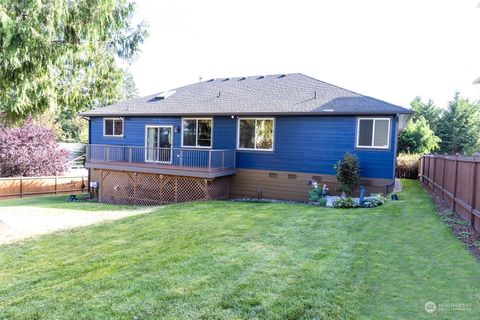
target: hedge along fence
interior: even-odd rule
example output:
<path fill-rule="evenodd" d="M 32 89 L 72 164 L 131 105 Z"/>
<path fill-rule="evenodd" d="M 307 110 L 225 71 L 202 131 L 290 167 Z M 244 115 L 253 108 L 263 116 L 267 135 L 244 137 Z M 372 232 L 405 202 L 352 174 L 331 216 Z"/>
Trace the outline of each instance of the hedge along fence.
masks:
<path fill-rule="evenodd" d="M 396 178 L 413 179 L 418 179 L 419 171 L 419 160 L 421 156 L 420 154 L 399 154 L 396 159 Z"/>
<path fill-rule="evenodd" d="M 59 194 L 63 194 L 85 192 L 86 190 L 88 180 L 87 176 L 44 176 L 42 177 L 18 177 L 0 178 L 0 199 L 5 198 L 10 198 L 36 195 Z"/>
<path fill-rule="evenodd" d="M 451 209 L 471 224 L 476 230 L 480 230 L 480 157 L 445 156 L 439 155 L 425 155 L 420 160 L 420 179 L 424 185 L 447 202 Z"/>

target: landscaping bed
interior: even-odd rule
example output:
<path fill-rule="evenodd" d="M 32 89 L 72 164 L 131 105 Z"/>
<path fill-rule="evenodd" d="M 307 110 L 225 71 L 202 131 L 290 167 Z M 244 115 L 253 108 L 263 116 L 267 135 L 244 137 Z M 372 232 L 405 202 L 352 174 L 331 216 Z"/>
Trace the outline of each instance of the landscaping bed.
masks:
<path fill-rule="evenodd" d="M 435 204 L 437 208 L 437 212 L 441 218 L 443 222 L 449 226 L 453 233 L 459 240 L 463 242 L 472 254 L 476 256 L 476 258 L 480 260 L 480 232 L 476 230 L 472 227 L 468 221 L 464 220 L 461 216 L 456 213 L 452 211 L 448 204 L 438 195 L 427 188 L 423 188 L 431 195 L 434 200 Z"/>

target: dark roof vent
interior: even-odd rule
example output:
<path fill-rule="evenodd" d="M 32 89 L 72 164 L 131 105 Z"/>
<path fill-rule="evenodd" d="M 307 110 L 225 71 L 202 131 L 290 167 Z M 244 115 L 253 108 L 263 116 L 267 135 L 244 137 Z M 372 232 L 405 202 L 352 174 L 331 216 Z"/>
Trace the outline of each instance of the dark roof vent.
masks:
<path fill-rule="evenodd" d="M 240 81 L 246 80 L 246 77 L 242 77 L 237 80 Z"/>
<path fill-rule="evenodd" d="M 213 82 L 214 80 L 214 78 L 210 79 L 205 82 Z"/>
<path fill-rule="evenodd" d="M 286 77 L 286 74 L 281 74 L 283 75 L 280 75 L 277 77 L 278 79 Z"/>
<path fill-rule="evenodd" d="M 226 81 L 230 80 L 230 78 L 226 78 L 222 80 L 222 82 L 226 82 Z"/>
<path fill-rule="evenodd" d="M 257 80 L 265 78 L 263 77 L 265 76 L 260 76 L 255 79 Z"/>

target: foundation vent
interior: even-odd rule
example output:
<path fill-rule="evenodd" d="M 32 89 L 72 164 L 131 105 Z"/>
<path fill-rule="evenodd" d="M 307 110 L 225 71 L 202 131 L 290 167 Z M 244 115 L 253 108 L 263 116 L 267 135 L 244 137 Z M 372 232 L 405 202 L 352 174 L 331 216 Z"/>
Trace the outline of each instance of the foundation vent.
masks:
<path fill-rule="evenodd" d="M 271 172 L 267 175 L 271 178 L 277 178 L 277 173 Z"/>
<path fill-rule="evenodd" d="M 295 174 L 288 174 L 288 179 L 297 179 L 297 175 Z"/>

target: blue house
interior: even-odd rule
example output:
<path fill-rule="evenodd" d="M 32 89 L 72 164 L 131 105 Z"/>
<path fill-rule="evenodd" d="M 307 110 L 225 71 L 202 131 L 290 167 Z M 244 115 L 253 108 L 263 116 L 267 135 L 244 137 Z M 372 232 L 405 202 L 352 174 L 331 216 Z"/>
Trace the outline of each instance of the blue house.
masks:
<path fill-rule="evenodd" d="M 382 192 L 392 187 L 395 175 L 395 159 L 398 133 L 405 125 L 411 114 L 410 110 L 338 87 L 298 73 L 275 75 L 212 79 L 144 97 L 118 103 L 83 113 L 89 120 L 89 141 L 86 165 L 90 173 L 90 181 L 99 186 L 99 198 L 101 202 L 116 203 L 158 204 L 207 199 L 222 199 L 232 197 L 257 197 L 293 200 L 307 200 L 308 182 L 313 179 L 335 191 L 335 164 L 347 151 L 359 157 L 363 185 L 371 192 Z"/>

